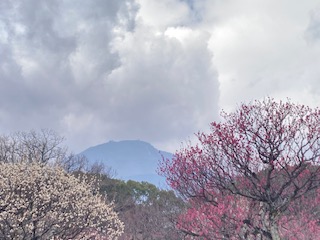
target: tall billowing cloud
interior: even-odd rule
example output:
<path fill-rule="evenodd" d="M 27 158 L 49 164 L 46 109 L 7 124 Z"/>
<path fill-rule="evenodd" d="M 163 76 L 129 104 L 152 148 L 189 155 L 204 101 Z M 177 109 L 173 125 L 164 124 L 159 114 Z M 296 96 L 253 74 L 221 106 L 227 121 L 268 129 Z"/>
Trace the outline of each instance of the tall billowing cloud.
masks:
<path fill-rule="evenodd" d="M 309 104 L 314 106 L 320 103 L 319 93 L 320 83 L 320 67 L 319 29 L 320 25 L 319 16 L 319 1 L 309 0 L 303 2 L 291 1 L 265 1 L 261 0 L 253 1 L 248 0 L 240 1 L 233 0 L 227 1 L 218 1 L 202 0 L 201 5 L 203 20 L 198 27 L 204 29 L 211 33 L 209 48 L 213 51 L 215 63 L 219 74 L 220 90 L 220 103 L 224 108 L 231 109 L 241 102 L 270 96 L 280 99 L 290 98 L 296 102 Z"/>
<path fill-rule="evenodd" d="M 187 2 L 172 0 L 159 1 L 151 0 L 128 1 L 122 0 L 96 1 L 45 1 L 29 0 L 16 2 L 3 0 L 0 4 L 0 132 L 45 128 L 51 128 L 66 136 L 71 147 L 77 151 L 94 144 L 111 139 L 119 139 L 138 138 L 149 141 L 171 150 L 169 144 L 183 141 L 199 129 L 204 128 L 216 116 L 219 96 L 217 75 L 212 63 L 212 52 L 207 48 L 211 33 L 194 27 L 195 13 Z"/>

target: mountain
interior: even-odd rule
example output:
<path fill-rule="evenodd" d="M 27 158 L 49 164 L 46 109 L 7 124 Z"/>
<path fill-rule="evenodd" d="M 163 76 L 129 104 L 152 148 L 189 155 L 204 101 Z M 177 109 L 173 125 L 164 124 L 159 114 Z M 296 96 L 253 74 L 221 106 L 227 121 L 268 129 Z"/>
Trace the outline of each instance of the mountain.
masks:
<path fill-rule="evenodd" d="M 166 187 L 165 178 L 158 175 L 157 172 L 159 162 L 162 160 L 162 156 L 165 158 L 172 159 L 173 155 L 168 152 L 158 150 L 150 144 L 146 142 L 138 140 L 126 140 L 122 141 L 112 141 L 89 148 L 80 153 L 88 158 L 89 166 L 97 162 L 102 163 L 106 166 L 116 171 L 116 177 L 123 180 L 146 181 L 151 183 L 159 187 Z"/>

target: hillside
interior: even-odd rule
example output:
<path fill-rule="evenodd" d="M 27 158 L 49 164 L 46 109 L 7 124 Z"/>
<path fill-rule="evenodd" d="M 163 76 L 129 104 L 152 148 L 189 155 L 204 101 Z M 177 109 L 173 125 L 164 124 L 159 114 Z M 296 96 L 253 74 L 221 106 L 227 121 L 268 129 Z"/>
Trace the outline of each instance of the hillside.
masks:
<path fill-rule="evenodd" d="M 102 163 L 116 171 L 116 178 L 125 180 L 146 181 L 151 183 L 159 187 L 163 187 L 166 186 L 165 179 L 157 174 L 157 170 L 159 162 L 162 158 L 162 156 L 166 158 L 172 159 L 172 154 L 167 152 L 158 150 L 149 143 L 138 140 L 126 140 L 124 141 L 112 141 L 89 148 L 80 153 L 88 158 L 90 165 L 96 162 Z"/>

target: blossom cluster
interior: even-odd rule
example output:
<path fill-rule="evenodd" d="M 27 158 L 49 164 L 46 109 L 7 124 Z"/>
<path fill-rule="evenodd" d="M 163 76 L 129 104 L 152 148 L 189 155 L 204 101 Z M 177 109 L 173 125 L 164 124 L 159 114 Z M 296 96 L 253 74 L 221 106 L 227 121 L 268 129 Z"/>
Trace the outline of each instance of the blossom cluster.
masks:
<path fill-rule="evenodd" d="M 198 132 L 199 145 L 187 146 L 176 153 L 173 161 L 165 159 L 160 169 L 170 185 L 189 201 L 190 207 L 186 213 L 180 217 L 178 227 L 192 236 L 199 236 L 208 239 L 249 239 L 250 234 L 254 240 L 259 236 L 263 239 L 317 239 L 313 238 L 303 238 L 299 233 L 303 232 L 303 236 L 320 235 L 320 210 L 318 206 L 320 201 L 320 108 L 312 109 L 303 105 L 294 104 L 290 102 L 277 102 L 270 98 L 260 101 L 255 101 L 249 104 L 243 104 L 235 111 L 229 114 L 222 113 L 223 121 L 211 123 L 211 131 L 207 133 Z"/>
<path fill-rule="evenodd" d="M 2 162 L 0 165 L 0 239 L 90 239 L 93 235 L 97 239 L 117 239 L 123 231 L 124 225 L 119 219 L 117 213 L 113 210 L 113 205 L 109 203 L 99 194 L 93 188 L 94 182 L 84 177 L 80 179 L 68 174 L 62 169 L 58 167 L 54 167 L 35 162 L 6 163 Z"/>

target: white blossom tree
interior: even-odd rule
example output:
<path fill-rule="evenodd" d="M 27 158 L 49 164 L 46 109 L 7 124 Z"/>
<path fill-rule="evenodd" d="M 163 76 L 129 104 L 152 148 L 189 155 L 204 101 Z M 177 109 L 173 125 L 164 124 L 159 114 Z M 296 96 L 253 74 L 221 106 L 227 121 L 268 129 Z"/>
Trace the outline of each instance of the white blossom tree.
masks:
<path fill-rule="evenodd" d="M 38 162 L 31 162 L 8 163 L 0 161 L 0 239 L 30 239 L 34 240 L 51 239 L 116 239 L 122 234 L 124 227 L 123 223 L 119 219 L 117 214 L 114 210 L 112 204 L 107 203 L 104 199 L 93 186 L 95 184 L 93 180 L 88 180 L 84 176 L 80 179 L 73 176 L 65 172 L 62 168 L 45 165 Z"/>

